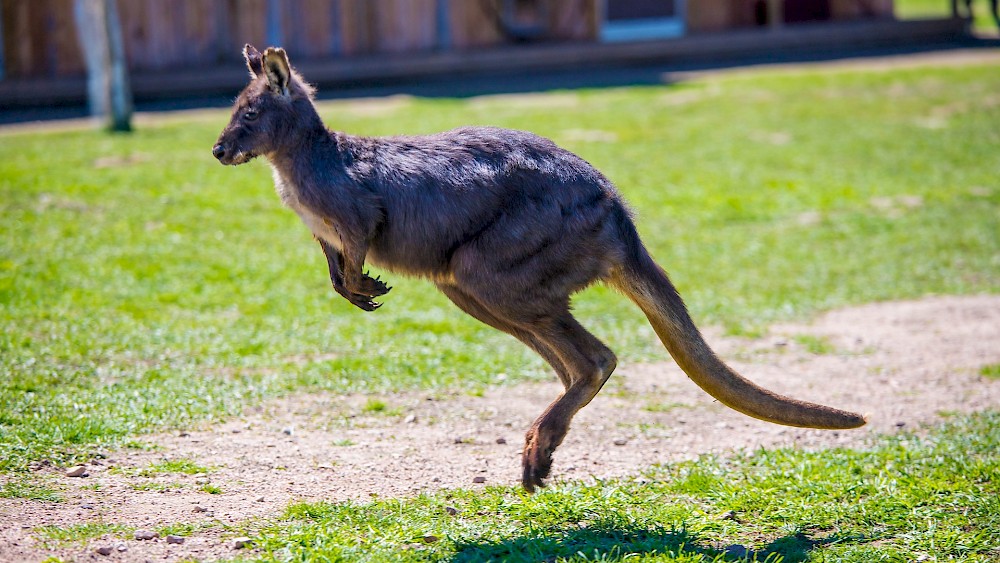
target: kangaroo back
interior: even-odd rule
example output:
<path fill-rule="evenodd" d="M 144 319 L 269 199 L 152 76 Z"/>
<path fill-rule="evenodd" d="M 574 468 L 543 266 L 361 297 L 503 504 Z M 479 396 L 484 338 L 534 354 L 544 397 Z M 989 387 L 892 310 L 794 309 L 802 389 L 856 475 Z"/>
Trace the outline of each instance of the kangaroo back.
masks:
<path fill-rule="evenodd" d="M 867 421 L 861 415 L 821 405 L 789 398 L 763 388 L 740 375 L 719 359 L 704 340 L 688 313 L 683 301 L 664 271 L 650 256 L 633 230 L 629 253 L 625 263 L 613 274 L 612 283 L 636 303 L 646 316 L 659 338 L 680 368 L 703 390 L 727 406 L 752 417 L 771 422 L 790 426 L 825 429 L 839 429 L 854 428 L 864 425 Z"/>

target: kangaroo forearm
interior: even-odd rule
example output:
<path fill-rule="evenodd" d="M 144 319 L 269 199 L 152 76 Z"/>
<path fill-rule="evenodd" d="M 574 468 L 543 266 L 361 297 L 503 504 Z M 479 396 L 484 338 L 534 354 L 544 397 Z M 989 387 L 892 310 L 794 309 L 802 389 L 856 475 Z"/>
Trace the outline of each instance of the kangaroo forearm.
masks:
<path fill-rule="evenodd" d="M 391 288 L 377 278 L 372 278 L 361 271 L 363 267 L 363 258 L 359 261 L 356 254 L 352 254 L 353 260 L 345 260 L 345 254 L 340 252 L 322 239 L 318 239 L 327 261 L 331 283 L 336 292 L 357 307 L 367 311 L 372 311 L 382 305 L 373 301 L 371 298 L 386 294 Z M 346 282 L 351 278 L 353 282 Z"/>
<path fill-rule="evenodd" d="M 343 265 L 343 260 L 342 256 L 338 251 L 323 240 L 317 237 L 327 261 L 330 279 L 333 287 L 339 291 L 344 288 L 342 271 Z"/>
<path fill-rule="evenodd" d="M 363 244 L 357 244 L 344 247 L 341 254 L 343 259 L 342 264 L 342 272 L 344 286 L 349 292 L 363 294 L 364 263 L 367 252 L 367 245 Z"/>

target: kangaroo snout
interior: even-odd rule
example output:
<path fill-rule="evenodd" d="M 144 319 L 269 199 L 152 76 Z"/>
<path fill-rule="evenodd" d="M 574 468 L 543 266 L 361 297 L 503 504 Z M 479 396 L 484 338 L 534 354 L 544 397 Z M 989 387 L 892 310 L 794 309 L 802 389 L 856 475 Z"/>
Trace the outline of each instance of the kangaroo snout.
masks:
<path fill-rule="evenodd" d="M 222 142 L 217 142 L 212 151 L 213 156 L 223 165 L 240 165 L 250 161 L 258 155 L 256 153 L 242 149 L 237 144 L 233 144 Z"/>
<path fill-rule="evenodd" d="M 225 147 L 221 143 L 215 145 L 212 150 L 212 155 L 216 158 L 221 162 L 222 162 L 226 155 L 227 151 Z"/>

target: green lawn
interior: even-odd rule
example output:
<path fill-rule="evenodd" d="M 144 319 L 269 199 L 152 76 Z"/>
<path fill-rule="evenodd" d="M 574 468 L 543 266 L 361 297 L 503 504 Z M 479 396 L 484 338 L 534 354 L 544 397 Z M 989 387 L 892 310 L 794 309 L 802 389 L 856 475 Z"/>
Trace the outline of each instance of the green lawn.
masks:
<path fill-rule="evenodd" d="M 924 17 L 946 17 L 951 15 L 951 0 L 894 0 L 893 4 L 896 17 L 902 19 L 912 19 Z M 983 13 L 988 12 L 988 2 L 978 1 L 973 1 L 974 8 Z M 957 0 L 962 4 L 965 0 Z"/>
<path fill-rule="evenodd" d="M 212 159 L 210 147 L 228 116 L 222 111 L 112 136 L 95 132 L 0 134 L 0 443 L 0 471 L 19 474 L 34 460 L 69 463 L 154 430 L 177 428 L 234 415 L 247 405 L 293 390 L 324 389 L 342 392 L 490 386 L 499 372 L 509 374 L 505 384 L 552 376 L 521 345 L 464 317 L 426 283 L 386 276 L 395 288 L 375 314 L 355 310 L 330 289 L 322 253 L 293 213 L 280 207 L 265 163 L 225 169 Z M 329 125 L 357 134 L 423 133 L 466 124 L 492 124 L 534 130 L 581 154 L 614 180 L 636 209 L 640 232 L 681 290 L 698 321 L 752 336 L 773 321 L 805 318 L 825 309 L 878 300 L 1000 291 L 1000 104 L 1000 65 L 879 71 L 812 70 L 719 76 L 659 87 L 567 91 L 535 96 L 322 104 Z M 618 483 L 524 499 L 507 489 L 485 499 L 501 509 L 517 498 L 519 512 L 494 536 L 456 530 L 434 550 L 456 554 L 512 548 L 557 529 L 596 502 L 593 518 L 609 543 L 622 534 L 652 542 L 655 556 L 710 557 L 713 534 L 677 510 L 737 510 L 714 492 L 664 490 L 671 502 L 613 523 L 601 495 L 633 494 L 634 484 Z M 981 482 L 962 487 L 951 505 L 970 525 L 929 533 L 918 501 L 886 528 L 854 502 L 866 490 L 861 478 L 837 469 L 828 491 L 789 500 L 803 504 L 753 509 L 767 517 L 750 544 L 764 538 L 833 537 L 809 556 L 823 558 L 829 544 L 881 543 L 929 552 L 965 534 L 997 543 L 968 511 L 983 503 Z M 617 294 L 595 287 L 577 298 L 578 315 L 627 362 L 666 358 L 640 314 Z M 776 490 L 796 486 L 811 466 L 843 462 L 882 484 L 868 452 L 828 452 L 812 455 L 785 451 L 730 465 L 700 465 L 721 491 L 746 489 L 741 472 L 781 458 L 788 468 L 760 469 Z M 367 510 L 396 510 L 391 503 L 360 507 L 290 508 L 289 523 L 333 517 L 377 521 Z M 969 441 L 996 441 L 997 417 L 991 415 L 968 423 Z M 925 467 L 891 444 L 887 447 L 902 477 Z M 57 492 L 17 484 L 3 488 L 4 496 L 58 497 Z M 906 525 L 925 526 L 935 547 L 910 542 Z M 846 504 L 852 509 L 835 518 L 813 508 Z M 683 467 L 663 469 L 668 490 Z M 954 431 L 928 448 L 953 448 Z M 955 470 L 943 456 L 931 473 Z M 645 492 L 628 503 L 654 503 Z M 581 531 L 585 548 L 597 540 Z M 718 537 L 732 537 L 723 521 Z"/>
<path fill-rule="evenodd" d="M 895 16 L 899 19 L 917 19 L 950 17 L 952 13 L 951 0 L 894 0 L 894 6 Z M 997 25 L 991 15 L 988 0 L 973 0 L 972 5 L 974 18 L 973 27 L 975 32 L 996 37 L 998 33 Z M 965 0 L 958 0 L 960 6 L 964 6 Z"/>

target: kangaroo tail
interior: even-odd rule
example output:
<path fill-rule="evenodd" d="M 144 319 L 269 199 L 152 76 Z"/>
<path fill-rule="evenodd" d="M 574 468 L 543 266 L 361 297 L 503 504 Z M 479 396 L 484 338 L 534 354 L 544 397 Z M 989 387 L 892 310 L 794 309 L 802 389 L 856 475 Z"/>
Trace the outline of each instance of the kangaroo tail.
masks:
<path fill-rule="evenodd" d="M 663 270 L 653 260 L 635 234 L 628 257 L 612 276 L 611 283 L 636 303 L 646 316 L 660 339 L 677 364 L 698 386 L 728 407 L 758 419 L 789 426 L 826 429 L 843 429 L 863 426 L 867 420 L 861 415 L 780 395 L 757 385 L 734 371 L 718 358 L 706 343 L 690 317 L 683 301 Z"/>

